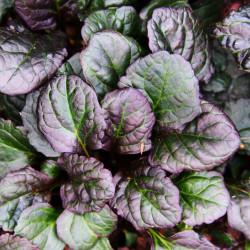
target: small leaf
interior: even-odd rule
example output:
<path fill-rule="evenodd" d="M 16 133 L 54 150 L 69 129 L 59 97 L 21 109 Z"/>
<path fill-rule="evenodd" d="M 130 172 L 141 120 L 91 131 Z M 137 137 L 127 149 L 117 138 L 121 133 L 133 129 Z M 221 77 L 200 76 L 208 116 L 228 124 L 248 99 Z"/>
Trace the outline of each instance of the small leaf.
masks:
<path fill-rule="evenodd" d="M 59 165 L 58 165 L 56 161 L 51 160 L 47 160 L 43 162 L 40 167 L 41 168 L 41 172 L 45 174 L 51 178 L 53 179 L 57 178 L 60 174 L 61 173 L 61 169 Z"/>
<path fill-rule="evenodd" d="M 227 102 L 224 109 L 226 113 L 227 113 L 234 123 L 238 130 L 241 138 L 241 146 L 238 152 L 239 153 L 247 154 L 250 155 L 250 99 L 240 99 L 236 101 L 231 101 Z"/>
<path fill-rule="evenodd" d="M 115 177 L 117 183 L 115 195 L 111 202 L 111 206 L 117 210 L 117 214 L 131 222 L 136 229 L 139 230 L 150 228 L 172 227 L 179 222 L 181 214 L 181 209 L 179 205 L 179 198 L 178 189 L 173 184 L 169 178 L 167 178 L 165 172 L 161 169 L 157 167 L 147 166 L 140 166 L 132 172 L 130 178 L 120 176 L 119 172 Z"/>
<path fill-rule="evenodd" d="M 88 249 L 92 249 L 96 245 L 100 238 L 100 237 L 104 237 L 110 235 L 115 229 L 117 221 L 117 217 L 106 204 L 105 207 L 99 212 L 88 212 L 81 215 L 77 215 L 66 210 L 61 214 L 57 220 L 57 231 L 59 238 L 63 241 L 72 249 L 82 249 L 80 250 Z M 106 249 L 107 248 L 101 248 Z"/>
<path fill-rule="evenodd" d="M 229 97 L 229 99 L 237 100 L 241 98 L 248 99 L 250 99 L 250 87 L 249 74 L 247 73 L 242 75 L 241 75 L 233 80 L 232 83 L 232 85 L 230 89 L 231 91 Z"/>
<path fill-rule="evenodd" d="M 10 122 L 0 118 L 0 179 L 7 173 L 11 171 L 19 169 L 31 163 L 35 156 L 35 152 L 34 148 L 30 145 L 27 137 L 26 132 L 23 127 L 16 127 Z"/>
<path fill-rule="evenodd" d="M 27 95 L 26 100 L 26 104 L 21 114 L 22 114 L 21 119 L 22 117 L 23 124 L 26 129 L 27 129 L 28 133 L 27 137 L 28 137 L 30 144 L 38 151 L 44 154 L 45 156 L 50 157 L 56 157 L 60 155 L 60 154 L 54 151 L 51 147 L 49 143 L 39 131 L 37 125 L 38 127 L 37 120 L 37 112 L 36 114 L 38 97 L 41 91 L 42 90 L 38 90 L 36 91 L 31 93 Z"/>
<path fill-rule="evenodd" d="M 139 89 L 143 94 L 150 101 L 152 109 L 156 117 L 156 122 L 160 129 L 164 131 L 174 128 L 175 129 L 187 122 L 192 120 L 200 113 L 199 100 L 199 93 L 198 80 L 196 78 L 189 62 L 188 62 L 180 56 L 175 54 L 171 55 L 165 51 L 160 51 L 139 59 L 128 68 L 126 72 L 126 76 L 122 77 L 118 85 L 120 88 L 127 87 L 131 87 Z"/>
<path fill-rule="evenodd" d="M 62 199 L 63 205 L 64 208 L 74 213 L 82 215 L 86 212 L 96 211 L 100 211 L 104 207 L 106 202 L 110 200 L 114 195 L 115 187 L 113 183 L 113 178 L 111 172 L 107 169 L 105 169 L 103 163 L 94 158 L 88 158 L 84 156 L 79 156 L 76 154 L 66 154 L 59 158 L 58 162 L 68 173 L 71 181 L 61 186 L 60 194 Z"/>
<path fill-rule="evenodd" d="M 93 34 L 99 31 L 107 29 L 111 29 L 119 32 L 125 35 L 136 38 L 140 34 L 141 26 L 141 22 L 139 17 L 136 11 L 133 7 L 129 6 L 124 6 L 117 9 L 102 10 L 91 13 L 85 21 L 81 31 L 82 36 L 85 43 L 87 44 Z"/>
<path fill-rule="evenodd" d="M 213 237 L 212 238 L 216 239 L 216 240 L 225 244 L 232 247 L 234 246 L 234 243 L 231 236 L 229 235 L 231 234 L 224 233 L 219 230 L 215 229 L 211 230 L 209 230 L 209 235 Z"/>
<path fill-rule="evenodd" d="M 14 4 L 14 0 L 1 0 L 0 3 L 0 24 L 5 14 L 7 14 L 8 11 L 12 8 Z"/>
<path fill-rule="evenodd" d="M 142 55 L 142 50 L 137 42 L 131 38 L 125 36 L 117 32 L 113 31 L 103 31 L 95 34 L 90 39 L 88 47 L 82 52 L 80 58 L 81 64 L 83 68 L 84 75 L 88 83 L 93 86 L 99 98 L 102 98 L 106 93 L 111 91 L 117 88 L 117 84 L 121 76 L 125 75 L 126 69 L 129 65 Z"/>
<path fill-rule="evenodd" d="M 188 7 L 170 8 L 162 8 L 156 9 L 153 13 L 152 19 L 148 22 L 147 26 L 148 30 L 149 46 L 152 52 L 155 52 L 161 50 L 166 50 L 172 53 L 178 54 L 184 57 L 188 61 L 190 61 L 195 73 L 199 80 L 208 83 L 214 72 L 214 67 L 212 63 L 212 54 L 208 35 L 204 31 L 198 20 L 194 17 L 191 10 Z"/>
<path fill-rule="evenodd" d="M 183 211 L 182 218 L 183 216 L 183 222 L 190 226 L 199 225 L 203 223 L 209 224 L 221 217 L 226 213 L 229 204 L 230 196 L 223 182 L 223 177 L 219 173 L 214 171 L 208 172 L 188 172 L 177 175 L 172 178 L 174 184 L 178 187 L 180 194 L 180 203 L 182 207 Z"/>
<path fill-rule="evenodd" d="M 250 6 L 243 6 L 239 8 L 238 12 L 233 10 L 229 14 L 221 23 L 217 23 L 214 32 L 215 36 L 223 47 L 230 49 L 238 63 L 240 69 L 245 71 L 250 72 L 250 43 L 249 39 L 250 27 L 250 16 L 249 14 L 250 10 Z"/>
<path fill-rule="evenodd" d="M 56 221 L 60 214 L 61 213 L 54 209 L 48 204 L 44 203 L 40 203 L 25 209 L 22 213 L 18 221 L 18 225 L 15 228 L 15 235 L 26 238 L 33 244 L 38 246 L 42 250 L 52 249 L 57 250 L 64 250 L 65 244 L 58 238 L 56 230 Z"/>
<path fill-rule="evenodd" d="M 110 150 L 113 148 L 116 152 L 124 154 L 135 154 L 141 152 L 141 144 L 143 144 L 143 152 L 147 151 L 151 149 L 151 142 L 150 138 L 153 127 L 155 120 L 154 114 L 153 114 L 151 109 L 150 104 L 147 99 L 142 95 L 140 91 L 132 88 L 124 88 L 107 93 L 102 101 L 102 107 L 104 110 L 104 115 L 108 128 L 106 132 L 110 140 L 109 145 L 106 145 L 106 149 Z"/>
<path fill-rule="evenodd" d="M 98 149 L 102 148 L 101 140 L 103 139 L 106 126 L 104 118 L 102 116 L 102 110 L 98 102 L 96 94 L 92 88 L 82 81 L 80 77 L 72 75 L 60 75 L 50 81 L 48 85 L 43 90 L 40 95 L 37 108 L 38 116 L 38 128 L 51 145 L 56 152 L 81 152 L 84 150 L 85 154 L 88 155 L 86 148 L 94 149 Z"/>
<path fill-rule="evenodd" d="M 157 138 L 153 141 L 153 148 L 149 157 L 149 162 L 153 165 L 160 165 L 163 169 L 172 173 L 178 173 L 184 170 L 189 170 L 202 171 L 209 170 L 223 163 L 235 152 L 236 152 L 240 145 L 240 140 L 239 135 L 233 123 L 226 115 L 226 114 L 217 107 L 212 104 L 202 100 L 201 106 L 202 108 L 202 114 L 200 115 L 185 127 L 182 133 L 174 133 Z"/>
<path fill-rule="evenodd" d="M 0 28 L 0 41 L 1 45 L 0 50 L 1 58 L 0 75 L 1 73 L 0 92 L 1 92 L 11 96 L 29 93 L 46 81 L 55 73 L 65 57 L 67 56 L 67 52 L 64 47 L 65 39 L 61 33 L 55 32 L 50 34 L 42 35 L 34 34 L 22 27 L 15 27 L 11 26 L 8 28 L 4 27 Z"/>
<path fill-rule="evenodd" d="M 14 250 L 18 249 L 25 250 L 39 250 L 39 248 L 38 247 L 31 244 L 27 239 L 18 237 L 19 236 L 15 236 L 5 233 L 7 234 L 2 234 L 0 237 L 0 249 L 3 250 Z"/>
<path fill-rule="evenodd" d="M 26 208 L 34 204 L 44 202 L 48 202 L 50 199 L 50 194 L 44 190 L 52 181 L 48 176 L 44 174 L 37 171 L 30 167 L 25 167 L 23 169 L 9 173 L 5 177 L 1 179 L 0 184 L 0 213 L 1 215 L 0 220 L 0 224 L 5 231 L 13 231 L 16 225 L 18 219 L 22 211 Z"/>

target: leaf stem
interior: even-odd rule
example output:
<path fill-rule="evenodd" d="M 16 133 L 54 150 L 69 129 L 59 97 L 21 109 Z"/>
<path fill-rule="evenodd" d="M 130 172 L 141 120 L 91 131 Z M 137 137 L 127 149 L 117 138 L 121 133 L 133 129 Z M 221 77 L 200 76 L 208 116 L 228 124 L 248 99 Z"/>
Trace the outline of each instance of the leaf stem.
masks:
<path fill-rule="evenodd" d="M 236 186 L 231 185 L 226 183 L 226 185 L 227 187 L 232 189 L 237 190 L 248 195 L 249 196 L 250 196 L 250 192 L 247 191 Z"/>

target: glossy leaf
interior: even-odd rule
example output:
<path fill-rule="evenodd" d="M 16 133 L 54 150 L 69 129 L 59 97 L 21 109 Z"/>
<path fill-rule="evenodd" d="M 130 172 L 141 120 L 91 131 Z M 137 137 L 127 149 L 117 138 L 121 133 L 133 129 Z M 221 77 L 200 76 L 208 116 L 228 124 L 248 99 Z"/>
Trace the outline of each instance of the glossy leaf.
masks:
<path fill-rule="evenodd" d="M 51 160 L 47 160 L 43 162 L 40 167 L 41 168 L 41 172 L 45 174 L 51 178 L 55 179 L 56 178 L 60 175 L 61 171 L 61 169 L 59 165 L 58 165 L 56 161 Z"/>
<path fill-rule="evenodd" d="M 0 249 L 3 250 L 14 250 L 18 249 L 25 250 L 39 250 L 39 248 L 38 247 L 31 244 L 27 239 L 18 237 L 19 236 L 15 236 L 5 233 L 7 234 L 2 234 L 0 237 Z"/>
<path fill-rule="evenodd" d="M 119 173 L 114 177 L 116 184 L 117 182 L 115 195 L 111 202 L 111 206 L 115 209 L 117 209 L 117 214 L 129 221 L 138 230 L 150 228 L 155 228 L 172 227 L 179 222 L 181 214 L 181 209 L 179 205 L 179 198 L 178 189 L 176 188 L 163 170 L 157 167 L 147 166 L 138 166 L 131 174 L 129 178 L 121 176 Z"/>
<path fill-rule="evenodd" d="M 115 229 L 117 221 L 117 217 L 110 209 L 106 204 L 105 207 L 99 212 L 88 212 L 81 215 L 77 215 L 66 210 L 60 215 L 57 221 L 57 231 L 59 238 L 63 241 L 72 249 L 82 249 L 80 250 L 88 249 L 92 249 L 96 244 L 100 244 L 98 242 L 100 238 L 110 235 Z"/>
<path fill-rule="evenodd" d="M 15 235 L 26 238 L 33 244 L 37 246 L 42 250 L 50 249 L 59 250 L 64 250 L 65 244 L 58 238 L 56 230 L 56 221 L 60 214 L 61 213 L 54 209 L 48 204 L 44 203 L 40 203 L 25 209 L 22 213 L 18 221 L 18 225 L 15 228 Z"/>
<path fill-rule="evenodd" d="M 67 52 L 64 46 L 64 36 L 60 33 L 54 32 L 50 34 L 42 35 L 34 34 L 22 27 L 14 27 L 10 26 L 9 28 L 0 28 L 0 44 L 1 42 L 0 51 L 1 56 L 0 58 L 1 62 L 0 71 L 1 78 L 0 87 L 0 92 L 4 93 L 11 96 L 29 93 L 46 81 L 55 73 L 65 57 L 67 56 Z"/>
<path fill-rule="evenodd" d="M 1 109 L 6 117 L 12 121 L 17 125 L 22 125 L 22 120 L 20 114 L 25 105 L 26 99 L 25 101 L 26 97 L 25 95 L 11 96 L 0 94 L 0 101 Z"/>
<path fill-rule="evenodd" d="M 137 37 L 140 32 L 141 28 L 141 23 L 139 17 L 136 12 L 134 8 L 130 6 L 126 6 L 116 9 L 102 10 L 91 13 L 85 21 L 81 31 L 82 36 L 85 43 L 89 43 L 88 42 L 93 34 L 99 31 L 107 29 L 111 29 L 119 32 L 125 35 L 132 37 Z"/>
<path fill-rule="evenodd" d="M 33 147 L 29 143 L 26 132 L 23 127 L 15 127 L 11 121 L 7 121 L 1 118 L 0 119 L 0 179 L 7 173 L 11 171 L 19 169 L 31 163 L 35 156 L 35 151 Z"/>
<path fill-rule="evenodd" d="M 48 202 L 50 199 L 50 194 L 43 189 L 50 184 L 51 184 L 52 180 L 46 175 L 37 171 L 30 167 L 26 167 L 24 168 L 7 174 L 0 182 L 0 212 L 1 216 L 0 219 L 0 224 L 5 231 L 13 231 L 16 225 L 18 219 L 22 211 L 26 208 L 34 204 L 44 202 Z"/>
<path fill-rule="evenodd" d="M 98 149 L 102 148 L 101 140 L 103 139 L 106 126 L 104 119 L 102 116 L 102 110 L 98 102 L 97 97 L 93 89 L 84 82 L 77 76 L 70 75 L 71 76 L 61 75 L 51 80 L 43 90 L 39 98 L 37 110 L 38 114 L 38 128 L 51 145 L 54 150 L 58 152 L 82 152 L 83 150 L 87 154 L 86 148 L 94 149 Z"/>
<path fill-rule="evenodd" d="M 36 91 L 31 93 L 27 95 L 26 99 L 26 103 L 21 113 L 21 116 L 23 123 L 24 126 L 28 132 L 27 136 L 31 145 L 39 152 L 43 153 L 45 156 L 50 157 L 56 157 L 60 155 L 59 153 L 54 151 L 49 143 L 40 132 L 38 129 L 37 116 L 37 112 L 36 114 L 37 107 L 38 97 L 41 91 L 42 90 L 38 90 Z"/>
<path fill-rule="evenodd" d="M 245 71 L 250 72 L 250 42 L 249 38 L 250 28 L 250 5 L 246 6 L 243 6 L 239 8 L 238 12 L 233 10 L 229 14 L 221 23 L 217 23 L 214 32 L 214 34 L 222 46 L 231 50 L 235 58 L 238 63 L 240 69 Z"/>
<path fill-rule="evenodd" d="M 173 173 L 178 173 L 184 170 L 189 170 L 202 171 L 209 170 L 216 166 L 220 165 L 236 152 L 240 145 L 240 140 L 239 135 L 234 125 L 224 112 L 212 104 L 202 100 L 201 108 L 202 106 L 202 114 L 197 117 L 197 118 L 187 125 L 181 133 L 174 133 L 157 138 L 153 141 L 153 148 L 148 159 L 152 165 L 159 164 L 163 169 Z"/>
<path fill-rule="evenodd" d="M 5 14 L 12 8 L 14 4 L 14 0 L 2 0 L 0 3 L 0 22 L 1 22 Z"/>
<path fill-rule="evenodd" d="M 129 65 L 142 55 L 142 51 L 139 45 L 136 41 L 117 32 L 113 31 L 105 31 L 94 34 L 90 39 L 88 47 L 82 52 L 80 58 L 81 64 L 83 68 L 84 75 L 88 83 L 93 86 L 99 98 L 102 98 L 106 93 L 111 91 L 117 88 L 117 84 L 121 76 L 125 75 L 126 70 Z"/>
<path fill-rule="evenodd" d="M 164 50 L 183 56 L 186 60 L 190 61 L 195 73 L 199 80 L 208 83 L 214 72 L 214 67 L 211 61 L 212 59 L 212 55 L 208 35 L 204 31 L 198 20 L 194 17 L 190 9 L 186 7 L 180 7 L 176 9 L 170 7 L 168 8 L 164 8 L 156 9 L 153 13 L 152 19 L 149 21 L 147 26 L 148 30 L 149 46 L 152 52 Z"/>
<path fill-rule="evenodd" d="M 203 223 L 209 224 L 221 217 L 226 213 L 229 204 L 230 196 L 225 186 L 223 181 L 223 177 L 217 172 L 213 171 L 207 172 L 194 172 L 192 171 L 173 176 L 172 180 L 174 184 L 178 187 L 180 194 L 180 203 L 182 207 L 183 211 L 182 218 L 183 216 L 183 222 L 190 226 L 199 225 Z"/>
<path fill-rule="evenodd" d="M 179 55 L 171 55 L 165 51 L 161 51 L 147 56 L 138 60 L 129 67 L 126 72 L 126 76 L 122 77 L 118 85 L 120 88 L 125 87 L 131 87 L 139 89 L 143 94 L 150 101 L 152 109 L 155 115 L 157 124 L 161 130 L 169 130 L 173 128 L 175 129 L 187 122 L 192 120 L 200 113 L 198 80 L 196 78 L 189 62 L 188 62 Z"/>
<path fill-rule="evenodd" d="M 135 154 L 141 152 L 141 145 L 143 145 L 143 151 L 147 151 L 151 149 L 151 142 L 150 138 L 152 129 L 155 122 L 155 117 L 151 109 L 150 103 L 148 102 L 147 98 L 144 97 L 139 90 L 131 88 L 124 88 L 107 93 L 102 101 L 102 107 L 104 110 L 104 117 L 106 121 L 108 128 L 106 132 L 109 138 L 109 142 L 105 146 L 106 149 L 110 150 L 114 149 L 116 152 L 124 154 Z"/>
<path fill-rule="evenodd" d="M 240 99 L 236 101 L 231 101 L 227 102 L 224 109 L 226 113 L 227 113 L 234 123 L 238 130 L 240 135 L 242 145 L 239 150 L 238 152 L 250 155 L 250 99 Z"/>
<path fill-rule="evenodd" d="M 111 172 L 107 169 L 105 169 L 103 163 L 96 159 L 92 157 L 88 158 L 84 156 L 79 156 L 76 154 L 66 154 L 59 158 L 58 162 L 68 173 L 71 181 L 61 186 L 60 194 L 62 199 L 63 205 L 64 208 L 74 213 L 82 215 L 86 212 L 99 211 L 104 207 L 106 202 L 110 200 L 114 196 L 115 187 L 113 183 L 113 178 Z"/>

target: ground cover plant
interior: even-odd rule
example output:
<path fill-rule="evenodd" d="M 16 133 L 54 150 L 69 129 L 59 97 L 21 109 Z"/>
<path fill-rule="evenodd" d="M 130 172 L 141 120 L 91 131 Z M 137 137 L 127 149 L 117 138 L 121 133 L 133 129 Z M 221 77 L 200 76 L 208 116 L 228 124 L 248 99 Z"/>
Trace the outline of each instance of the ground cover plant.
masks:
<path fill-rule="evenodd" d="M 250 249 L 250 188 L 249 184 L 250 124 L 250 6 L 245 2 L 236 2 L 220 0 L 157 0 L 147 1 L 125 0 L 50 0 L 46 1 L 24 0 L 4 0 L 0 5 L 0 219 L 0 249 L 216 249 Z"/>

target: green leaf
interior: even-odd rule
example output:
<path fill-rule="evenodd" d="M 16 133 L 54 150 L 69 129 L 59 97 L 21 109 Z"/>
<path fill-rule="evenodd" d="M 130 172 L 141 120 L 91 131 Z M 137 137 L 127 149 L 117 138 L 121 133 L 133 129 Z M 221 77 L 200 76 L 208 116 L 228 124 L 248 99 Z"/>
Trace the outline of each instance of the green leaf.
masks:
<path fill-rule="evenodd" d="M 34 204 L 44 202 L 49 202 L 50 198 L 50 194 L 43 188 L 47 186 L 53 181 L 49 177 L 44 174 L 37 171 L 30 167 L 26 167 L 24 168 L 7 174 L 0 182 L 0 212 L 1 216 L 0 219 L 0 224 L 5 231 L 13 231 L 16 225 L 18 219 L 22 211 L 26 208 Z"/>
<path fill-rule="evenodd" d="M 250 28 L 250 5 L 246 6 L 243 6 L 239 8 L 238 12 L 233 10 L 228 15 L 221 23 L 217 23 L 214 32 L 215 36 L 223 47 L 230 49 L 234 56 L 237 62 L 240 69 L 245 71 L 250 72 L 250 42 L 249 38 Z"/>
<path fill-rule="evenodd" d="M 226 103 L 225 107 L 225 111 L 233 121 L 239 132 L 242 144 L 238 152 L 239 153 L 241 153 L 250 155 L 250 99 L 240 99 L 236 101 L 230 101 Z"/>
<path fill-rule="evenodd" d="M 43 153 L 45 156 L 50 157 L 57 157 L 61 154 L 59 153 L 54 151 L 49 143 L 40 132 L 38 129 L 37 116 L 37 106 L 38 98 L 40 94 L 41 90 L 37 90 L 37 91 L 31 93 L 27 95 L 26 100 L 26 104 L 21 113 L 21 117 L 23 122 L 23 126 L 25 127 L 28 132 L 27 136 L 31 145 L 39 152 Z"/>
<path fill-rule="evenodd" d="M 168 8 L 162 8 L 156 9 L 153 13 L 152 19 L 148 22 L 147 26 L 148 30 L 149 46 L 152 52 L 164 50 L 183 56 L 186 60 L 191 62 L 192 67 L 199 80 L 208 83 L 214 72 L 214 67 L 212 63 L 212 54 L 210 46 L 209 36 L 204 32 L 203 28 L 197 19 L 193 15 L 191 10 L 186 7 L 180 7 L 176 9 L 170 7 Z"/>
<path fill-rule="evenodd" d="M 129 67 L 126 72 L 126 76 L 122 77 L 117 85 L 121 88 L 126 87 L 131 87 L 139 89 L 145 97 L 147 97 L 150 103 L 156 118 L 156 122 L 162 131 L 179 128 L 183 124 L 192 120 L 200 113 L 200 106 L 198 80 L 196 78 L 189 62 L 188 62 L 180 56 L 176 54 L 172 55 L 165 51 L 160 51 L 142 58 L 141 58 L 131 65 Z"/>
<path fill-rule="evenodd" d="M 129 249 L 130 248 L 134 245 L 136 244 L 137 239 L 138 235 L 137 233 L 125 231 L 124 233 L 125 235 L 126 241 L 126 245 Z"/>
<path fill-rule="evenodd" d="M 59 165 L 58 165 L 56 161 L 51 160 L 47 160 L 43 162 L 40 167 L 41 168 L 41 172 L 45 174 L 51 178 L 53 179 L 57 178 L 60 174 L 61 173 L 61 169 Z"/>
<path fill-rule="evenodd" d="M 201 106 L 202 108 L 202 114 L 200 115 L 186 126 L 180 133 L 177 132 L 166 135 L 160 138 L 155 138 L 153 141 L 153 148 L 149 157 L 149 162 L 153 165 L 160 165 L 163 169 L 172 173 L 178 173 L 184 170 L 189 170 L 202 171 L 209 170 L 225 162 L 233 153 L 237 151 L 240 145 L 240 140 L 239 135 L 234 125 L 224 112 L 212 104 L 202 100 Z"/>
<path fill-rule="evenodd" d="M 6 117 L 12 121 L 17 125 L 22 125 L 22 121 L 20 113 L 24 107 L 25 105 L 25 100 L 26 96 L 24 95 L 14 96 L 12 97 L 7 95 L 1 94 L 0 95 L 0 101 L 1 109 Z"/>
<path fill-rule="evenodd" d="M 7 173 L 11 171 L 19 169 L 26 166 L 30 164 L 35 157 L 35 150 L 29 143 L 25 129 L 22 127 L 15 127 L 11 121 L 7 121 L 1 118 L 0 119 L 0 179 Z"/>
<path fill-rule="evenodd" d="M 40 203 L 25 209 L 22 213 L 15 228 L 15 235 L 18 236 L 27 238 L 31 243 L 38 246 L 42 250 L 52 249 L 55 250 L 64 250 L 65 244 L 58 238 L 56 230 L 56 221 L 60 214 L 61 213 L 54 209 L 48 204 L 44 203 Z"/>
<path fill-rule="evenodd" d="M 66 210 L 61 214 L 57 220 L 57 231 L 59 238 L 63 241 L 72 249 L 81 249 L 81 250 L 97 248 L 99 244 L 100 249 L 101 244 L 105 244 L 105 239 L 104 242 L 99 242 L 100 238 L 102 239 L 111 234 L 115 229 L 117 221 L 117 217 L 107 205 L 99 212 L 87 212 L 82 215 L 77 215 Z M 106 249 L 105 247 L 101 249 Z"/>
<path fill-rule="evenodd" d="M 107 29 L 111 29 L 119 32 L 125 35 L 136 38 L 140 34 L 141 26 L 141 22 L 138 15 L 136 11 L 133 7 L 129 6 L 124 6 L 118 9 L 102 10 L 91 13 L 85 21 L 81 31 L 82 37 L 86 44 L 88 43 L 92 35 L 97 32 L 103 30 Z"/>
<path fill-rule="evenodd" d="M 230 196 L 224 184 L 223 178 L 220 173 L 213 171 L 208 172 L 186 172 L 172 177 L 173 183 L 178 187 L 180 194 L 180 203 L 182 207 L 183 211 L 182 218 L 183 216 L 183 222 L 190 226 L 199 225 L 203 223 L 209 224 L 221 217 L 226 213 L 229 204 Z"/>
<path fill-rule="evenodd" d="M 86 156 L 88 153 L 87 148 L 94 149 L 98 149 L 102 148 L 101 140 L 103 139 L 106 126 L 105 120 L 102 116 L 102 110 L 98 102 L 96 94 L 92 88 L 84 82 L 80 77 L 73 75 L 61 75 L 52 79 L 43 90 L 40 95 L 37 108 L 38 116 L 38 129 L 48 141 L 56 152 L 85 152 Z"/>
<path fill-rule="evenodd" d="M 234 243 L 230 235 L 226 233 L 222 233 L 222 232 L 216 229 L 212 229 L 214 230 L 209 230 L 209 235 L 210 235 L 215 239 L 218 241 L 223 243 L 229 246 L 233 247 L 234 245 Z"/>
<path fill-rule="evenodd" d="M 5 14 L 12 8 L 14 4 L 14 0 L 1 0 L 0 3 L 0 24 Z"/>
<path fill-rule="evenodd" d="M 103 31 L 95 34 L 91 37 L 88 47 L 81 53 L 80 59 L 84 74 L 88 83 L 93 86 L 99 98 L 101 98 L 107 93 L 117 88 L 117 84 L 121 76 L 125 75 L 126 70 L 129 65 L 142 55 L 142 50 L 138 43 L 134 40 L 119 33 L 114 31 Z"/>
<path fill-rule="evenodd" d="M 104 250 L 102 249 L 108 250 L 112 250 L 113 248 L 111 246 L 109 241 L 107 237 L 103 237 L 99 239 L 98 240 L 95 245 L 90 249 L 93 250 Z"/>

